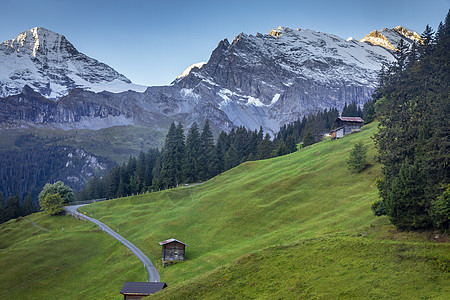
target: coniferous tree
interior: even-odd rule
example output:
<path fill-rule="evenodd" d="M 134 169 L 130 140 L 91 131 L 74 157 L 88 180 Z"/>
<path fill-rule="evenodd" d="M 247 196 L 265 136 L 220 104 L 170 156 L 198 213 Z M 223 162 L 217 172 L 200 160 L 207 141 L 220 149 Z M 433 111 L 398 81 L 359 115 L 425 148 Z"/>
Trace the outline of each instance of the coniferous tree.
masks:
<path fill-rule="evenodd" d="M 269 134 L 266 134 L 263 140 L 260 144 L 258 148 L 258 159 L 267 159 L 272 157 L 273 153 L 272 142 Z"/>
<path fill-rule="evenodd" d="M 239 165 L 240 161 L 239 160 L 239 156 L 236 150 L 236 148 L 234 144 L 231 144 L 225 156 L 225 169 L 228 170 L 238 165 Z"/>
<path fill-rule="evenodd" d="M 187 183 L 197 182 L 200 178 L 199 179 L 200 171 L 200 163 L 201 151 L 200 134 L 198 126 L 196 122 L 194 122 L 189 130 L 186 140 L 186 151 L 184 159 L 184 175 Z"/>
<path fill-rule="evenodd" d="M 214 147 L 214 141 L 212 132 L 209 124 L 209 120 L 206 120 L 204 127 L 203 127 L 200 139 L 200 144 L 201 146 L 200 153 L 199 180 L 206 180 L 211 178 L 212 160 L 214 153 L 215 148 Z"/>
<path fill-rule="evenodd" d="M 316 142 L 314 137 L 311 132 L 311 131 L 308 130 L 306 134 L 304 139 L 303 140 L 303 145 L 304 147 L 314 144 Z"/>
<path fill-rule="evenodd" d="M 410 65 L 405 65 L 403 69 L 385 74 L 383 85 L 377 88 L 375 105 L 377 114 L 380 121 L 379 130 L 375 137 L 376 144 L 379 154 L 379 159 L 383 166 L 383 178 L 378 186 L 385 210 L 392 223 L 401 229 L 416 229 L 434 226 L 439 227 L 435 220 L 434 208 L 443 194 L 445 188 L 449 181 L 449 174 L 450 157 L 448 153 L 450 129 L 448 114 L 450 110 L 450 92 L 448 82 L 450 82 L 450 58 L 448 49 L 450 48 L 450 33 L 449 14 L 447 14 L 446 22 L 439 27 L 433 51 L 421 51 L 420 58 Z M 397 66 L 402 64 L 397 61 Z"/>
<path fill-rule="evenodd" d="M 362 142 L 357 142 L 351 150 L 349 158 L 347 162 L 348 166 L 349 169 L 358 173 L 362 172 L 365 169 L 366 165 L 367 148 L 364 146 Z"/>
<path fill-rule="evenodd" d="M 23 214 L 26 215 L 24 216 L 29 215 L 33 213 L 36 212 L 36 209 L 33 203 L 33 199 L 32 198 L 31 193 L 27 193 L 27 194 L 23 201 Z"/>
<path fill-rule="evenodd" d="M 182 169 L 184 153 L 184 139 L 183 128 L 180 123 L 177 127 L 173 122 L 166 137 L 164 147 L 164 151 L 162 155 L 161 166 L 160 178 L 161 182 L 163 188 L 169 188 L 178 186 L 183 180 L 183 171 Z"/>
<path fill-rule="evenodd" d="M 215 150 L 216 154 L 217 164 L 217 174 L 221 173 L 225 171 L 225 156 L 229 148 L 230 144 L 230 140 L 228 135 L 226 132 L 222 131 L 219 135 L 217 141 Z"/>
<path fill-rule="evenodd" d="M 0 224 L 7 221 L 6 216 L 5 206 L 3 193 L 0 190 Z"/>
<path fill-rule="evenodd" d="M 427 24 L 425 29 L 421 36 L 423 43 L 419 48 L 419 52 L 421 57 L 425 56 L 430 55 L 433 49 L 435 40 L 434 39 L 435 34 L 431 27 Z"/>
<path fill-rule="evenodd" d="M 283 140 L 280 140 L 278 144 L 278 146 L 275 152 L 276 157 L 277 156 L 281 156 L 285 155 L 289 153 L 285 143 Z"/>
<path fill-rule="evenodd" d="M 137 159 L 136 165 L 136 169 L 134 175 L 134 180 L 136 183 L 136 191 L 140 193 L 144 191 L 147 187 L 145 184 L 145 179 L 147 171 L 147 158 L 145 153 L 141 151 Z"/>
<path fill-rule="evenodd" d="M 4 208 L 4 204 L 2 200 L 0 203 L 0 224 L 7 221 L 6 217 L 6 213 Z"/>
<path fill-rule="evenodd" d="M 289 135 L 286 140 L 286 147 L 287 153 L 292 153 L 296 151 L 297 151 L 297 146 L 295 142 L 294 136 L 293 135 Z"/>
<path fill-rule="evenodd" d="M 13 219 L 23 215 L 22 212 L 22 208 L 20 204 L 20 200 L 18 196 L 16 195 L 12 195 L 8 197 L 6 201 L 5 214 L 7 220 Z"/>

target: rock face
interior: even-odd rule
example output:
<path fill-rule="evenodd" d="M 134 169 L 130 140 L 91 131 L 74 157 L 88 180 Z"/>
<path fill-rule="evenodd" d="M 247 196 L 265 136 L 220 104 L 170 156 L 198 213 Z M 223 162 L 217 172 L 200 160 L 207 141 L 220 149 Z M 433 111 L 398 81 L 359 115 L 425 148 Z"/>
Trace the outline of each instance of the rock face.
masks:
<path fill-rule="evenodd" d="M 169 86 L 150 87 L 144 92 L 129 91 L 118 93 L 106 92 L 94 93 L 96 84 L 121 82 L 130 85 L 130 81 L 112 69 L 80 53 L 62 36 L 37 28 L 24 33 L 15 40 L 3 43 L 0 52 L 6 62 L 19 60 L 33 63 L 37 70 L 19 76 L 17 81 L 12 74 L 5 81 L 4 76 L 0 79 L 3 94 L 9 94 L 20 86 L 17 82 L 30 84 L 31 88 L 25 88 L 21 94 L 1 99 L 0 122 L 5 123 L 25 121 L 35 123 L 51 123 L 74 128 L 89 128 L 94 129 L 116 125 L 137 124 L 166 129 L 171 121 L 181 121 L 186 127 L 195 121 L 200 122 L 208 119 L 219 128 L 227 131 L 236 126 L 244 126 L 250 129 L 258 129 L 261 125 L 266 132 L 275 133 L 284 124 L 326 108 L 342 109 L 345 103 L 355 102 L 361 105 L 367 101 L 377 84 L 377 74 L 383 65 L 394 61 L 393 52 L 397 41 L 402 37 L 409 43 L 420 38 L 417 34 L 402 27 L 371 33 L 359 42 L 352 39 L 346 40 L 330 34 L 309 30 L 279 27 L 268 34 L 247 35 L 240 33 L 231 44 L 227 39 L 220 42 L 207 63 L 192 65 Z M 47 85 L 35 79 L 37 75 L 52 79 Z M 45 41 L 34 39 L 40 33 L 46 37 Z M 58 82 L 60 89 L 57 93 L 53 81 Z M 54 102 L 44 98 L 60 98 Z M 9 71 L 16 74 L 18 70 Z M 40 95 L 31 91 L 38 91 Z"/>
<path fill-rule="evenodd" d="M 414 31 L 401 26 L 396 27 L 391 29 L 385 28 L 380 31 L 375 30 L 370 33 L 360 40 L 360 42 L 366 42 L 375 45 L 381 46 L 385 48 L 393 51 L 397 50 L 397 46 L 402 38 L 406 43 L 411 44 L 414 42 L 418 43 L 422 43 L 422 39 L 418 33 Z"/>
<path fill-rule="evenodd" d="M 15 39 L 0 43 L 0 97 L 21 93 L 23 86 L 28 85 L 42 95 L 50 99 L 56 99 L 67 94 L 72 88 L 81 88 L 98 92 L 105 90 L 112 91 L 125 91 L 130 89 L 144 91 L 146 87 L 133 85 L 130 80 L 107 65 L 85 55 L 79 52 L 64 36 L 41 27 L 37 27 L 22 33 Z"/>

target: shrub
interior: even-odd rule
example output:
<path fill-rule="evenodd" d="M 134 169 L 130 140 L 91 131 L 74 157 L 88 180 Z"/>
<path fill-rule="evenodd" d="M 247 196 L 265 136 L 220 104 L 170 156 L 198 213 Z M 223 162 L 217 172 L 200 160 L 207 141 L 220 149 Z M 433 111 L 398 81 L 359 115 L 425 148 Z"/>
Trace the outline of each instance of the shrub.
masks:
<path fill-rule="evenodd" d="M 41 201 L 40 202 L 41 209 L 47 213 L 49 215 L 55 215 L 59 214 L 64 211 L 63 210 L 64 200 L 58 193 L 54 194 L 47 194 L 45 198 Z"/>

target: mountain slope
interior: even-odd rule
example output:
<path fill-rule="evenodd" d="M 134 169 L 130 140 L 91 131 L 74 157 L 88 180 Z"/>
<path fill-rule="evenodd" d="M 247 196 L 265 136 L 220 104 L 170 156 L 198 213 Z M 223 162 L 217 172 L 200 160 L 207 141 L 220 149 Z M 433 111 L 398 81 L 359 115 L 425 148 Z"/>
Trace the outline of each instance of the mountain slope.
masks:
<path fill-rule="evenodd" d="M 132 88 L 128 80 L 110 68 L 81 54 L 61 35 L 39 28 L 24 33 L 15 40 L 6 42 L 1 45 L 4 64 L 0 64 L 0 68 L 9 70 L 0 81 L 4 95 L 21 92 L 25 83 L 45 97 L 53 99 L 59 97 L 58 112 L 46 111 L 45 105 L 36 108 L 49 116 L 46 120 L 22 118 L 27 122 L 69 124 L 69 128 L 86 128 L 86 124 L 92 124 L 91 130 L 116 125 L 127 125 L 132 124 L 164 128 L 172 121 L 181 121 L 186 127 L 194 122 L 201 123 L 208 119 L 219 129 L 228 131 L 237 126 L 244 126 L 253 130 L 262 126 L 265 132 L 274 134 L 283 125 L 320 110 L 334 108 L 342 109 L 346 103 L 355 102 L 361 106 L 369 99 L 377 83 L 377 74 L 381 66 L 394 60 L 389 44 L 374 45 L 370 43 L 343 39 L 331 34 L 309 30 L 280 27 L 267 34 L 248 35 L 241 32 L 231 44 L 226 40 L 221 41 L 206 64 L 193 64 L 169 86 L 150 87 L 144 92 L 125 91 L 120 93 L 103 92 L 94 94 L 108 85 L 110 92 Z M 382 31 L 387 38 L 404 36 L 409 43 L 415 35 L 401 26 L 395 29 Z M 126 85 L 126 89 L 112 89 L 117 80 Z M 14 104 L 17 108 L 14 112 L 25 110 L 24 106 Z M 4 115 L 11 114 L 12 110 L 5 110 Z M 4 116 L 0 122 L 8 122 Z M 19 116 L 28 115 L 22 111 Z M 86 122 L 80 122 L 80 115 Z M 22 63 L 26 66 L 18 68 Z"/>
<path fill-rule="evenodd" d="M 176 86 L 181 86 L 183 90 L 200 97 L 205 101 L 210 101 L 211 105 L 223 111 L 234 125 L 255 129 L 262 125 L 267 132 L 276 132 L 283 124 L 291 122 L 309 113 L 328 108 L 342 109 L 345 103 L 357 102 L 360 106 L 369 99 L 377 83 L 377 74 L 382 65 L 394 61 L 393 56 L 387 49 L 369 44 L 345 40 L 334 35 L 310 30 L 284 28 L 280 27 L 267 34 L 247 35 L 243 33 L 237 36 L 231 44 L 226 40 L 221 41 L 212 54 L 208 63 L 201 68 L 191 70 L 188 76 L 177 82 Z"/>
<path fill-rule="evenodd" d="M 380 46 L 393 51 L 397 51 L 397 46 L 402 38 L 407 44 L 418 43 L 422 43 L 422 38 L 418 33 L 414 31 L 401 26 L 396 27 L 391 29 L 385 28 L 380 31 L 375 30 L 370 33 L 360 40 L 360 42 L 366 42 L 371 44 Z"/>
<path fill-rule="evenodd" d="M 132 84 L 130 80 L 107 65 L 85 55 L 79 52 L 64 36 L 41 27 L 37 27 L 21 33 L 17 38 L 0 43 L 0 97 L 18 94 L 25 85 L 29 85 L 36 91 L 50 99 L 56 99 L 67 94 L 72 88 L 83 88 L 97 92 L 105 90 L 115 92 L 131 90 L 143 91 L 147 88 Z"/>
<path fill-rule="evenodd" d="M 199 186 L 175 189 L 94 204 L 82 209 L 119 232 L 144 252 L 158 265 L 162 281 L 168 282 L 169 287 L 154 298 L 238 298 L 359 297 L 416 298 L 434 296 L 444 298 L 450 294 L 448 268 L 450 243 L 437 243 L 434 234 L 427 234 L 397 232 L 386 218 L 375 218 L 370 210 L 371 203 L 377 199 L 377 189 L 373 184 L 380 173 L 380 167 L 372 160 L 375 153 L 371 137 L 376 130 L 376 124 L 370 124 L 359 133 L 337 141 L 325 141 L 289 155 L 268 160 L 245 163 Z M 25 229 L 24 221 L 11 221 L 0 226 L 0 235 L 9 237 L 1 241 L 0 266 L 14 261 L 13 268 L 4 268 L 0 282 L 7 282 L 5 291 L 20 298 L 47 298 L 56 294 L 62 299 L 77 298 L 69 291 L 80 290 L 80 300 L 89 293 L 94 298 L 122 299 L 119 291 L 124 281 L 145 280 L 146 273 L 141 264 L 129 260 L 130 253 L 118 251 L 119 244 L 102 247 L 85 247 L 83 254 L 91 259 L 79 260 L 76 266 L 59 262 L 54 258 L 48 259 L 38 246 L 53 247 L 80 254 L 74 244 L 79 237 L 81 243 L 99 234 L 95 229 L 80 221 L 68 222 L 67 217 L 51 218 L 36 214 L 31 218 L 43 227 L 52 224 L 52 232 L 36 238 L 31 232 L 25 236 L 29 240 L 18 239 L 18 232 Z M 158 242 L 172 237 L 187 243 L 187 261 L 163 269 L 160 262 L 161 249 Z M 349 173 L 345 162 L 353 145 L 359 140 L 369 147 L 369 160 L 373 165 L 360 174 Z M 34 276 L 39 278 L 45 274 L 46 281 L 54 285 L 32 284 L 23 289 L 20 277 L 36 261 L 40 261 L 40 268 L 33 268 Z M 112 252 L 109 257 L 98 249 Z M 72 243 L 61 243 L 66 238 Z"/>

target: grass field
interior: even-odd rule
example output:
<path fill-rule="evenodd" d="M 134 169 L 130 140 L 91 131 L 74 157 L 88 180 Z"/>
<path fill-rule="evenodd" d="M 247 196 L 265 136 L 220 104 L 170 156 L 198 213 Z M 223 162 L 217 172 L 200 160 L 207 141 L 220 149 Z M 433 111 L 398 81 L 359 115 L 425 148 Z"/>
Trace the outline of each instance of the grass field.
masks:
<path fill-rule="evenodd" d="M 187 299 L 193 298 L 214 299 L 234 299 L 251 298 L 274 299 L 311 298 L 396 298 L 403 299 L 436 298 L 450 298 L 450 246 L 447 236 L 431 232 L 407 233 L 395 230 L 386 217 L 375 218 L 370 209 L 371 203 L 379 198 L 374 184 L 380 173 L 380 167 L 374 160 L 375 150 L 370 136 L 375 133 L 376 124 L 370 124 L 361 132 L 337 141 L 325 141 L 289 155 L 268 160 L 245 163 L 201 185 L 97 203 L 82 209 L 88 214 L 98 219 L 117 231 L 148 255 L 160 271 L 162 281 L 168 282 L 169 287 L 152 298 Z M 37 298 L 45 298 L 45 283 L 52 282 L 59 296 L 67 289 L 83 291 L 87 299 L 87 291 L 106 296 L 92 299 L 121 299 L 119 291 L 124 281 L 145 280 L 145 272 L 137 260 L 125 255 L 129 252 L 91 225 L 68 217 L 49 218 L 36 213 L 36 223 L 43 227 L 67 227 L 62 231 L 31 235 L 38 229 L 28 228 L 26 221 L 10 221 L 0 227 L 2 242 L 10 235 L 13 241 L 2 245 L 0 252 L 0 267 L 12 264 L 25 273 L 3 272 L 0 284 L 8 283 L 7 290 L 33 294 Z M 32 253 L 57 251 L 63 257 L 41 255 L 41 267 L 51 271 L 74 256 L 63 255 L 74 251 L 79 263 L 67 266 L 66 270 L 71 276 L 50 275 L 43 283 L 21 288 L 19 280 L 32 265 L 31 260 L 23 260 L 25 246 L 32 247 Z M 161 247 L 158 242 L 172 237 L 187 243 L 187 261 L 163 268 L 160 262 Z M 345 162 L 354 143 L 361 140 L 368 146 L 369 167 L 362 174 L 354 174 L 347 170 Z M 100 281 L 106 278 L 111 279 L 105 285 Z M 48 272 L 36 271 L 40 277 Z M 83 245 L 93 245 L 83 251 Z"/>

